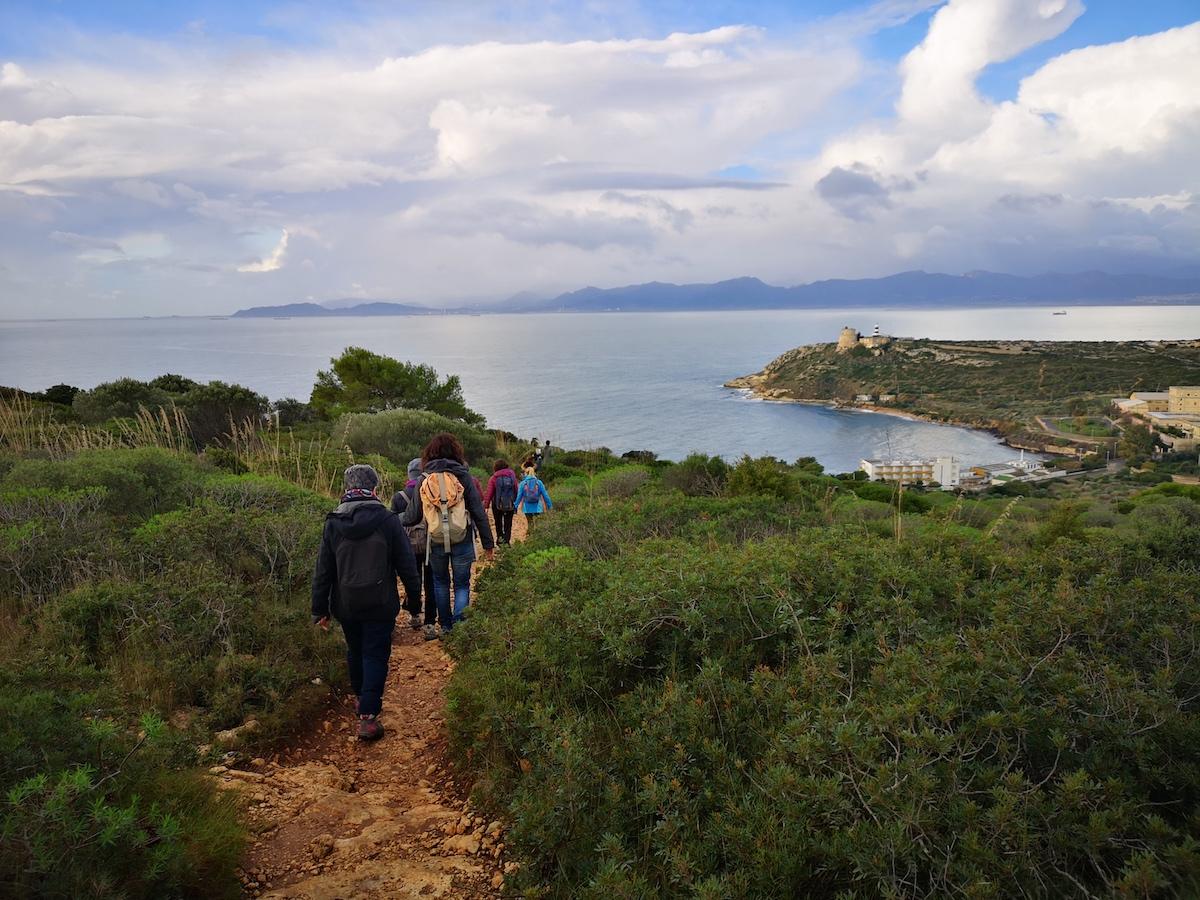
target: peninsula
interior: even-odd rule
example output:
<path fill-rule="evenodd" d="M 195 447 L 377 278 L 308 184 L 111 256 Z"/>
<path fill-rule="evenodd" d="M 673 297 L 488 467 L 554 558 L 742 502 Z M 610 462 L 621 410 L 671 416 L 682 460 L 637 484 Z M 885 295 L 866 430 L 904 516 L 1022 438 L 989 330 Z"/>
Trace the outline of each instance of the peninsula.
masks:
<path fill-rule="evenodd" d="M 1116 436 L 1115 424 L 1105 420 L 1113 398 L 1139 391 L 1165 390 L 1171 384 L 1200 384 L 1200 340 L 1092 342 L 1080 341 L 945 341 L 874 334 L 863 336 L 848 326 L 836 342 L 800 346 L 779 356 L 759 372 L 730 380 L 726 387 L 747 390 L 762 399 L 814 403 L 905 414 L 929 420 L 992 430 L 1015 446 L 1054 450 Z"/>

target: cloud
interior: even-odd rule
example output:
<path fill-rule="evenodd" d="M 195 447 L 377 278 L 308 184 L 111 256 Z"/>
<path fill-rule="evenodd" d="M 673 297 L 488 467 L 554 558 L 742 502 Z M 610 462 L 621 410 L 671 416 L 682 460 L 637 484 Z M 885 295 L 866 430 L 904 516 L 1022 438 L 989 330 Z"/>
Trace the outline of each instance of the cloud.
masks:
<path fill-rule="evenodd" d="M 274 27 L 308 29 L 306 40 L 287 47 L 256 39 L 253 50 L 210 34 L 182 33 L 162 42 L 75 35 L 67 51 L 0 64 L 0 261 L 63 314 L 96 311 L 84 295 L 123 291 L 112 313 L 203 312 L 305 297 L 372 296 L 429 302 L 650 280 L 701 281 L 752 273 L 775 283 L 884 274 L 897 268 L 1037 270 L 1187 262 L 1200 246 L 1200 94 L 1200 25 L 1064 52 L 1032 71 L 1009 100 L 990 101 L 975 86 L 982 72 L 1067 32 L 1084 7 L 1076 0 L 886 0 L 783 33 L 739 24 L 689 32 L 645 24 L 626 4 L 609 8 L 613 27 L 586 40 L 575 32 L 596 17 L 564 10 L 570 22 L 525 30 L 428 3 L 401 16 L 350 28 L 328 11 L 315 23 L 275 21 Z M 865 36 L 933 8 L 926 34 L 911 52 L 891 61 L 867 58 Z"/>
<path fill-rule="evenodd" d="M 238 266 L 236 271 L 244 273 L 262 273 L 278 271 L 282 266 L 285 258 L 289 240 L 289 231 L 285 228 L 281 233 L 280 239 L 270 254 L 260 260 Z"/>

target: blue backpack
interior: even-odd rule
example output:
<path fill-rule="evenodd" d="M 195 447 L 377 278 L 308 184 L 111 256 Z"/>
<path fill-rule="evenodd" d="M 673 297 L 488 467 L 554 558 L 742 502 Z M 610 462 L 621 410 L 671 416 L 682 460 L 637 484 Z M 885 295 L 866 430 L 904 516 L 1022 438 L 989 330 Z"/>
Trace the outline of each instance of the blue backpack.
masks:
<path fill-rule="evenodd" d="M 515 509 L 517 492 L 515 479 L 509 475 L 502 475 L 497 477 L 495 485 L 494 508 L 502 512 L 510 512 Z"/>
<path fill-rule="evenodd" d="M 522 486 L 522 502 L 529 505 L 536 505 L 540 503 L 540 483 L 537 478 L 531 476 L 524 479 Z"/>

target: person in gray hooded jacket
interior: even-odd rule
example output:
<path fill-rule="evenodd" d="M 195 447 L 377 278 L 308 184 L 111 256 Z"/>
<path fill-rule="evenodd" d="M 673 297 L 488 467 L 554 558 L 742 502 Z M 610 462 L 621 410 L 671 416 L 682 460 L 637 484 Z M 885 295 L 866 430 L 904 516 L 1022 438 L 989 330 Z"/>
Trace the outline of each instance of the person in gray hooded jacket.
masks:
<path fill-rule="evenodd" d="M 411 523 L 407 529 L 417 560 L 418 569 L 421 578 L 424 609 L 422 617 L 422 596 L 410 597 L 405 608 L 410 614 L 410 627 L 414 630 L 424 628 L 425 640 L 432 640 L 438 638 L 436 601 L 434 597 L 432 573 L 425 559 L 425 536 L 423 525 Z M 409 462 L 407 468 L 407 481 L 405 487 L 393 495 L 391 509 L 402 518 L 410 508 L 419 510 L 420 502 L 417 493 L 421 477 L 421 460 L 419 456 Z"/>
<path fill-rule="evenodd" d="M 378 719 L 391 651 L 391 639 L 400 606 L 397 578 L 402 581 L 409 596 L 419 596 L 421 585 L 417 567 L 407 533 L 396 516 L 376 496 L 380 477 L 370 465 L 352 465 L 344 472 L 344 491 L 339 506 L 327 515 L 312 584 L 312 621 L 327 631 L 331 615 L 339 621 L 346 639 L 349 678 L 358 700 L 358 738 L 371 741 L 384 735 Z"/>

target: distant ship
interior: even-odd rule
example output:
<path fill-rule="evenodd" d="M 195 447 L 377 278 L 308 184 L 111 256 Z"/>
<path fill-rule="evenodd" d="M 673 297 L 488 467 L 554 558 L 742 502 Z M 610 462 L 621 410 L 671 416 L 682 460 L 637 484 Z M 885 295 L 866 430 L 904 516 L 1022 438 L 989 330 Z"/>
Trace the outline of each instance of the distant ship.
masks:
<path fill-rule="evenodd" d="M 1063 315 L 1065 315 L 1068 313 L 1064 310 L 1062 311 L 1055 311 L 1051 314 L 1057 316 Z"/>

